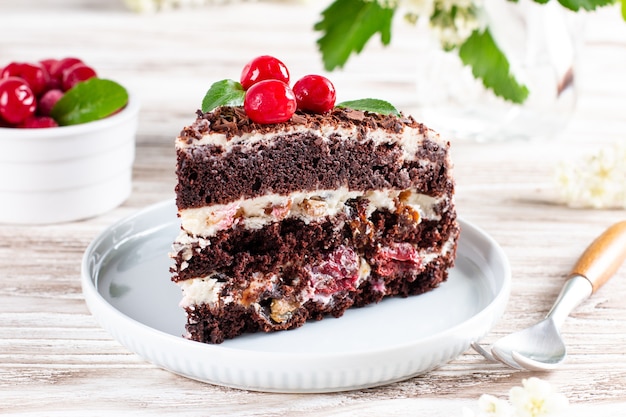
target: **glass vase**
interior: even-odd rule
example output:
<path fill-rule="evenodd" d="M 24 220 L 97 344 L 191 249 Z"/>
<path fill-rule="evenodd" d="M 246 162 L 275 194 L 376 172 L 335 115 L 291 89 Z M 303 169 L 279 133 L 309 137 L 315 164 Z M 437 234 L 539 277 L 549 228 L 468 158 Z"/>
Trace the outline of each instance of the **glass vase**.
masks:
<path fill-rule="evenodd" d="M 575 107 L 576 101 L 576 73 L 575 66 L 580 20 L 571 18 L 575 15 L 565 10 L 555 1 L 542 5 L 529 0 L 514 2 L 503 0 L 485 0 L 482 11 L 486 17 L 492 34 L 497 44 L 507 57 L 516 79 L 528 87 L 529 95 L 523 104 L 515 104 L 498 97 L 473 76 L 471 68 L 463 65 L 456 51 L 444 52 L 437 39 L 431 38 L 419 56 L 417 80 L 417 104 L 416 115 L 430 127 L 454 140 L 495 141 L 554 137 L 565 127 Z"/>

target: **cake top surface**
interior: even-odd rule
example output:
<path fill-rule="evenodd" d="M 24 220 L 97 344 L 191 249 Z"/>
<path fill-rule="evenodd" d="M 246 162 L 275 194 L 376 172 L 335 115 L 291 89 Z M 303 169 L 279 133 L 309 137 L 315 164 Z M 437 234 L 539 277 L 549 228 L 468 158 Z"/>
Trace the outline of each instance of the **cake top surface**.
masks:
<path fill-rule="evenodd" d="M 210 112 L 198 111 L 196 120 L 192 124 L 181 131 L 179 139 L 185 143 L 190 144 L 208 135 L 217 134 L 225 136 L 227 140 L 246 135 L 255 134 L 266 134 L 292 130 L 297 128 L 319 130 L 323 128 L 330 127 L 336 130 L 343 129 L 355 129 L 380 130 L 393 134 L 402 133 L 406 127 L 419 131 L 422 135 L 427 135 L 430 130 L 424 125 L 416 121 L 410 116 L 404 116 L 386 115 L 347 108 L 336 107 L 326 114 L 320 114 L 298 111 L 286 122 L 270 124 L 259 124 L 252 121 L 246 113 L 243 107 L 237 106 L 221 106 Z"/>
<path fill-rule="evenodd" d="M 413 117 L 404 115 L 390 103 L 376 98 L 364 98 L 336 103 L 335 87 L 330 80 L 321 75 L 311 74 L 303 76 L 293 83 L 287 66 L 277 58 L 262 54 L 244 65 L 239 81 L 224 79 L 213 83 L 207 91 L 193 123 L 183 128 L 176 140 L 177 149 L 195 148 L 199 146 L 209 146 L 216 152 L 227 152 L 240 146 L 254 146 L 259 143 L 274 143 L 274 138 L 296 135 L 310 135 L 327 139 L 333 137 L 363 141 L 373 141 L 379 144 L 399 143 L 406 148 L 405 153 L 412 154 L 426 139 L 444 145 L 438 134 L 417 121 Z"/>

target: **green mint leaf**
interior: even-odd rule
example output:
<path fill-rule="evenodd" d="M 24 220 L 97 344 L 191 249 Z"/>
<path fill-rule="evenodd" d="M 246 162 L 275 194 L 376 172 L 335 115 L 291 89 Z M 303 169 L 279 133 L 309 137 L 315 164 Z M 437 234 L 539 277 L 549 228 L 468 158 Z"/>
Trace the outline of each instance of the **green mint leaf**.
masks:
<path fill-rule="evenodd" d="M 366 98 L 368 99 L 362 99 L 350 101 L 345 101 L 336 105 L 336 107 L 347 108 L 355 110 L 364 111 L 386 115 L 391 115 L 400 116 L 400 113 L 393 105 L 386 101 L 378 99 Z"/>
<path fill-rule="evenodd" d="M 496 95 L 515 103 L 523 103 L 528 96 L 529 92 L 527 87 L 519 83 L 510 72 L 510 65 L 505 55 L 498 47 L 488 29 L 483 31 L 475 30 L 465 42 L 459 47 L 459 55 L 463 63 L 471 67 L 473 75 L 482 81 L 485 87 L 492 90 Z"/>
<path fill-rule="evenodd" d="M 626 22 L 626 0 L 621 0 L 621 13 L 624 21 L 625 20 Z"/>
<path fill-rule="evenodd" d="M 373 34 L 380 33 L 382 45 L 388 45 L 391 39 L 391 25 L 395 9 L 381 6 L 377 1 L 353 0 L 335 0 L 329 7 L 322 12 L 322 20 L 315 24 L 314 29 L 324 34 L 318 39 L 317 43 L 321 53 L 325 69 L 331 71 L 339 67 L 343 67 L 352 53 L 360 53 Z"/>
<path fill-rule="evenodd" d="M 241 106 L 244 102 L 245 92 L 240 83 L 229 79 L 226 79 L 213 83 L 207 92 L 202 102 L 202 112 L 209 112 L 220 106 Z"/>
<path fill-rule="evenodd" d="M 607 6 L 605 5 L 613 4 L 616 0 L 558 0 L 561 5 L 573 11 L 577 11 L 581 8 L 588 11 L 594 10 L 598 7 Z"/>
<path fill-rule="evenodd" d="M 51 117 L 55 119 L 60 126 L 64 126 L 85 123 L 101 119 L 111 115 L 125 106 L 128 102 L 128 92 L 124 87 L 114 81 L 98 78 L 93 78 L 78 83 L 64 94 L 51 110 Z"/>

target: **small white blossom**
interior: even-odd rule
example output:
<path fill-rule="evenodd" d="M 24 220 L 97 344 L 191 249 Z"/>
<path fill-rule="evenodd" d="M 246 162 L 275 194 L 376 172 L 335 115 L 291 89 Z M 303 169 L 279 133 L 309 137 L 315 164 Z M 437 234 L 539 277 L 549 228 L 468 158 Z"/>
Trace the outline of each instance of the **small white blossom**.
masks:
<path fill-rule="evenodd" d="M 153 0 L 124 0 L 124 2 L 129 9 L 136 12 L 153 12 L 158 10 L 158 2 Z"/>
<path fill-rule="evenodd" d="M 250 2 L 256 0 L 123 0 L 127 7 L 127 8 L 133 11 L 142 13 L 153 12 L 172 9 L 203 6 L 207 5 L 222 4 L 240 2 L 246 1 Z M 289 1 L 303 3 L 307 0 L 273 0 L 276 1 L 281 1 L 285 2 Z"/>
<path fill-rule="evenodd" d="M 462 417 L 514 417 L 512 406 L 507 401 L 488 394 L 483 394 L 478 401 L 478 412 L 466 407 L 462 408 Z"/>
<path fill-rule="evenodd" d="M 413 21 L 414 22 L 420 17 L 430 18 L 434 11 L 434 7 L 435 0 L 402 0 L 401 6 L 406 10 L 405 15 L 409 21 Z"/>
<path fill-rule="evenodd" d="M 461 45 L 471 34 L 475 30 L 485 25 L 479 18 L 478 10 L 483 0 L 397 0 L 398 7 L 403 9 L 404 13 L 405 19 L 411 23 L 415 23 L 421 18 L 427 20 L 430 27 L 438 38 L 441 45 L 445 50 L 451 50 Z"/>
<path fill-rule="evenodd" d="M 478 412 L 466 407 L 462 408 L 462 417 L 556 417 L 558 416 L 565 417 L 564 413 L 569 406 L 567 398 L 563 395 L 555 391 L 550 383 L 535 377 L 522 380 L 522 386 L 513 387 L 509 392 L 509 397 L 508 401 L 488 394 L 483 394 L 478 401 Z"/>
<path fill-rule="evenodd" d="M 449 11 L 455 6 L 460 9 L 466 9 L 471 7 L 475 4 L 473 0 L 437 0 L 441 5 L 442 10 Z"/>
<path fill-rule="evenodd" d="M 509 399 L 514 408 L 516 417 L 555 417 L 561 415 L 567 408 L 569 404 L 567 398 L 554 390 L 550 383 L 535 377 L 522 380 L 522 387 L 517 386 L 512 388 L 509 393 Z"/>
<path fill-rule="evenodd" d="M 215 0 L 124 0 L 127 7 L 136 12 L 153 12 L 163 10 L 187 7 L 192 7 L 215 3 L 224 3 L 229 0 L 223 0 L 219 1 Z"/>
<path fill-rule="evenodd" d="M 512 410 L 513 412 L 511 405 L 507 401 L 498 398 L 492 395 L 484 394 L 479 398 L 478 402 L 481 413 L 480 416 L 483 417 L 513 417 Z"/>
<path fill-rule="evenodd" d="M 373 2 L 378 3 L 381 7 L 394 9 L 398 7 L 398 2 L 401 0 L 362 0 L 365 2 Z"/>
<path fill-rule="evenodd" d="M 617 142 L 613 147 L 604 148 L 578 161 L 564 161 L 557 166 L 557 180 L 564 202 L 571 207 L 604 208 L 626 208 L 626 145 Z"/>

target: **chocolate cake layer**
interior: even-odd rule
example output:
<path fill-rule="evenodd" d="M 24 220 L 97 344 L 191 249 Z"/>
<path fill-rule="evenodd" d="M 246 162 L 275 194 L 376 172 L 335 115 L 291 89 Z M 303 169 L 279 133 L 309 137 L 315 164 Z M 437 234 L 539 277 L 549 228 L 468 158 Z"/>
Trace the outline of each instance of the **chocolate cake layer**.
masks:
<path fill-rule="evenodd" d="M 304 264 L 316 259 L 323 253 L 332 251 L 341 245 L 346 245 L 354 248 L 368 260 L 374 258 L 377 248 L 389 246 L 395 242 L 406 242 L 423 249 L 438 250 L 456 232 L 455 211 L 450 207 L 445 207 L 449 210 L 442 213 L 440 220 L 423 220 L 419 224 L 414 221 L 413 214 L 409 211 L 394 213 L 383 211 L 375 211 L 370 220 L 364 219 L 355 209 L 351 215 L 342 214 L 332 218 L 328 218 L 308 225 L 297 219 L 289 219 L 273 223 L 259 230 L 238 227 L 218 232 L 207 245 L 203 239 L 190 240 L 186 246 L 181 246 L 175 256 L 176 264 L 172 280 L 177 281 L 206 276 L 217 271 L 224 275 L 225 279 L 242 281 L 254 271 L 265 273 L 277 273 L 287 262 Z"/>
<path fill-rule="evenodd" d="M 271 144 L 259 143 L 254 146 L 244 148 L 238 144 L 229 152 L 220 152 L 217 146 L 192 147 L 177 150 L 179 164 L 176 174 L 181 180 L 176 188 L 177 204 L 180 209 L 227 203 L 241 197 L 250 198 L 272 193 L 285 195 L 295 191 L 306 190 L 346 188 L 350 190 L 402 189 L 415 188 L 427 195 L 435 196 L 451 191 L 452 185 L 447 173 L 449 168 L 446 163 L 447 148 L 427 140 L 414 161 L 402 161 L 402 150 L 398 144 L 377 145 L 372 142 L 360 142 L 331 136 L 329 143 L 321 142 L 318 136 L 308 133 L 284 135 L 280 141 Z"/>
<path fill-rule="evenodd" d="M 454 253 L 449 253 L 443 257 L 432 263 L 414 280 L 397 280 L 389 284 L 387 295 L 373 288 L 370 282 L 353 291 L 347 291 L 337 296 L 337 301 L 330 306 L 310 301 L 293 311 L 289 320 L 279 323 L 272 320 L 272 294 L 267 294 L 267 298 L 259 310 L 251 306 L 243 306 L 239 304 L 211 305 L 207 304 L 190 306 L 185 309 L 188 315 L 187 338 L 201 342 L 217 344 L 245 333 L 268 332 L 298 328 L 305 324 L 307 320 L 321 320 L 326 316 L 341 317 L 349 307 L 359 307 L 378 302 L 385 296 L 398 296 L 405 297 L 425 293 L 437 287 L 447 276 L 447 270 L 453 263 Z"/>

